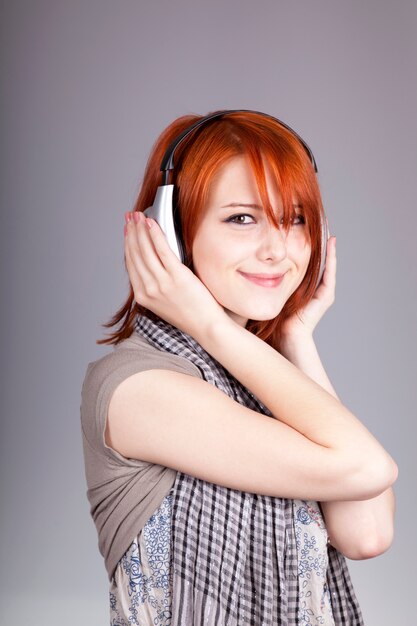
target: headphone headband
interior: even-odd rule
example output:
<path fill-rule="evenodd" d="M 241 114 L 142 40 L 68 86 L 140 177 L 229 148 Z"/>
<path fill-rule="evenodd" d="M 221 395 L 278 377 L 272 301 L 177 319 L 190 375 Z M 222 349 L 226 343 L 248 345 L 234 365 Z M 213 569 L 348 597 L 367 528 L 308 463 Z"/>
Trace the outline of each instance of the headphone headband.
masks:
<path fill-rule="evenodd" d="M 169 171 L 174 168 L 174 157 L 175 151 L 179 144 L 191 133 L 197 128 L 212 120 L 231 113 L 240 112 L 245 112 L 256 113 L 274 120 L 291 132 L 300 142 L 306 151 L 317 174 L 318 171 L 316 163 L 313 153 L 305 141 L 289 126 L 277 118 L 271 115 L 257 111 L 240 109 L 238 110 L 223 110 L 203 117 L 198 120 L 179 134 L 171 143 L 168 147 L 165 153 L 161 163 L 160 169 L 163 173 L 163 178 L 162 185 L 167 185 L 168 184 Z"/>

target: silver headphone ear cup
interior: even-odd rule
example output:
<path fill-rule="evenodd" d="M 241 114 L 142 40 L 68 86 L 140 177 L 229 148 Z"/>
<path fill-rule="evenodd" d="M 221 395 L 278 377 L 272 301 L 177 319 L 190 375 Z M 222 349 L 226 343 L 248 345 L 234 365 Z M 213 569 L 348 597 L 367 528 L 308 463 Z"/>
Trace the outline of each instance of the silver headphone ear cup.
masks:
<path fill-rule="evenodd" d="M 182 230 L 179 209 L 176 204 L 173 209 L 173 221 L 176 238 L 177 247 L 179 252 L 179 257 L 182 263 L 185 263 L 185 249 L 182 236 Z"/>
<path fill-rule="evenodd" d="M 166 237 L 168 244 L 181 262 L 184 263 L 184 251 L 180 236 L 176 233 L 176 226 L 174 220 L 172 200 L 174 184 L 158 186 L 153 205 L 145 210 L 144 214 L 157 222 L 164 233 Z"/>

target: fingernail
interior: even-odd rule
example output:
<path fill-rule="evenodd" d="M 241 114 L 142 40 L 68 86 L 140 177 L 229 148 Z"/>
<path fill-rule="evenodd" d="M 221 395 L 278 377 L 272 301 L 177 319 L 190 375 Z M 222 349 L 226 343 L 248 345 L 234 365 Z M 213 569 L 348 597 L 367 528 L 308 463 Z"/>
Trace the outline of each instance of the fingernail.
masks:
<path fill-rule="evenodd" d="M 137 224 L 139 220 L 139 216 L 137 211 L 134 211 L 133 214 L 133 219 L 136 224 Z"/>
<path fill-rule="evenodd" d="M 131 218 L 130 216 L 130 212 L 126 212 L 124 215 L 125 219 L 126 224 L 127 223 L 129 222 Z"/>
<path fill-rule="evenodd" d="M 152 227 L 152 219 L 148 218 L 146 218 L 146 224 L 149 229 L 153 228 Z"/>

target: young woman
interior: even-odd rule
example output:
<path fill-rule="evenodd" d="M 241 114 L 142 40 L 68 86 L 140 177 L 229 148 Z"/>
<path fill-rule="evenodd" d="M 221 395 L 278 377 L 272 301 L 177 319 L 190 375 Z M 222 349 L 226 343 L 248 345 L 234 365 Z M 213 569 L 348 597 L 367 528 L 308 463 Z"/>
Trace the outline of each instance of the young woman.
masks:
<path fill-rule="evenodd" d="M 186 255 L 182 264 L 158 224 L 143 215 L 161 184 L 159 166 L 169 144 L 200 117 L 187 115 L 172 122 L 153 147 L 134 212 L 126 214 L 125 256 L 131 287 L 129 299 L 106 326 L 120 326 L 109 339 L 98 341 L 116 346 L 113 352 L 88 365 L 82 393 L 81 413 L 89 499 L 110 581 L 111 624 L 234 625 L 363 624 L 344 558 L 367 559 L 386 551 L 393 539 L 394 498 L 392 490 L 398 471 L 394 460 L 356 416 L 340 402 L 326 374 L 314 344 L 313 331 L 336 297 L 336 237 L 328 238 L 325 271 L 317 287 L 321 255 L 320 224 L 324 214 L 314 165 L 298 135 L 275 119 L 257 112 L 235 111 L 206 123 L 179 144 L 175 155 L 174 200 Z"/>

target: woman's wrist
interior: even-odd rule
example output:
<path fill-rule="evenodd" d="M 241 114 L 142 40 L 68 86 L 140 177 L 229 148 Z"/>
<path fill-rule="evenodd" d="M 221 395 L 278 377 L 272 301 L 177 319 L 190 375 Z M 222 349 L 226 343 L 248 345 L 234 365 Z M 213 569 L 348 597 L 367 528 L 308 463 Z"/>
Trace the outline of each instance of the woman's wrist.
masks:
<path fill-rule="evenodd" d="M 198 334 L 195 338 L 205 350 L 215 358 L 220 361 L 218 352 L 224 350 L 226 343 L 231 340 L 235 333 L 244 332 L 248 332 L 235 322 L 225 313 L 213 318 L 212 318 L 207 322 L 200 325 Z"/>
<path fill-rule="evenodd" d="M 285 336 L 281 336 L 279 350 L 282 355 L 296 365 L 294 361 L 298 361 L 306 347 L 316 346 L 314 340 L 312 333 L 307 331 L 304 333 L 299 333 Z"/>
<path fill-rule="evenodd" d="M 281 342 L 280 349 L 281 354 L 286 358 L 294 365 L 313 380 L 334 397 L 340 400 L 329 379 L 322 363 L 314 340 L 312 334 L 307 333 L 304 335 L 299 335 L 285 338 L 284 342 Z"/>

